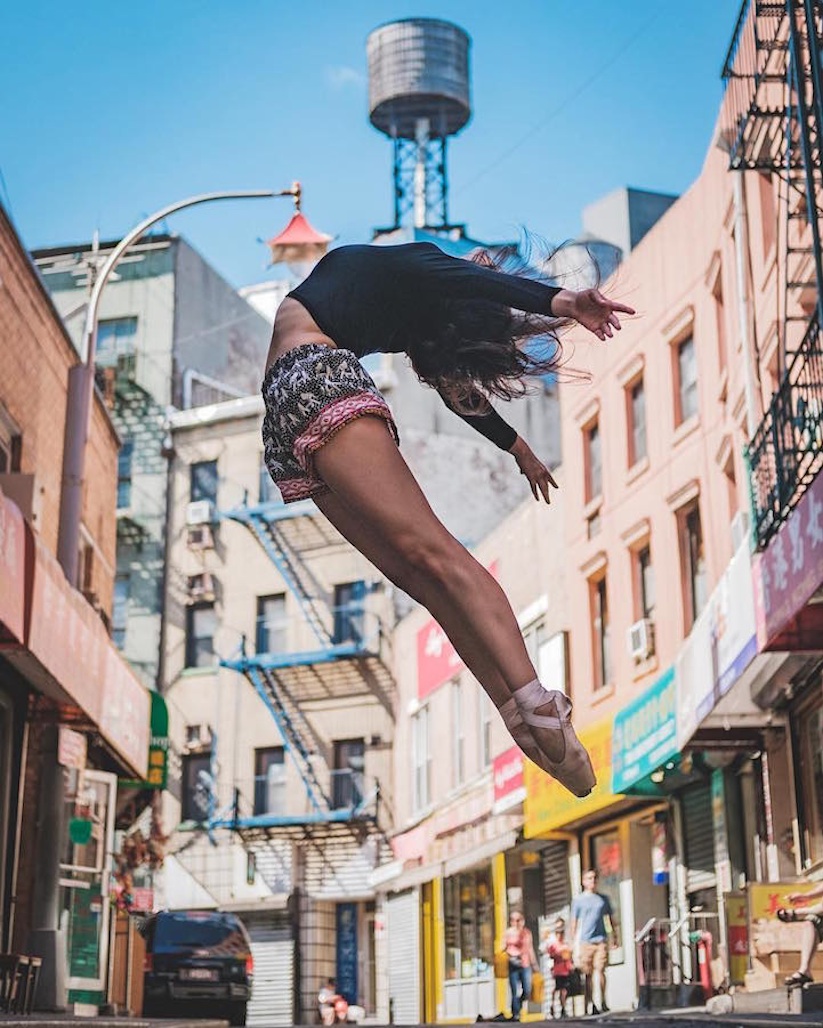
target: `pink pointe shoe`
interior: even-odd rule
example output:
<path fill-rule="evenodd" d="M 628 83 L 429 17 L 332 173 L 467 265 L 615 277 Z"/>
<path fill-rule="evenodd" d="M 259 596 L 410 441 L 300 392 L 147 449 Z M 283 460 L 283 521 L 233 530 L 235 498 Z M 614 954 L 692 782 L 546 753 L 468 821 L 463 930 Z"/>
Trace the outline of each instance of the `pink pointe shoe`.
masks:
<path fill-rule="evenodd" d="M 542 768 L 545 762 L 545 758 L 524 721 L 514 695 L 499 708 L 499 710 L 507 729 L 519 748 L 533 763 Z"/>
<path fill-rule="evenodd" d="M 542 759 L 536 760 L 525 750 L 526 754 L 540 767 L 576 796 L 582 798 L 589 794 L 596 785 L 596 779 L 588 753 L 578 739 L 571 721 L 572 703 L 566 695 L 556 690 L 546 691 L 537 679 L 515 691 L 512 696 L 521 720 L 533 746 L 537 745 Z M 535 713 L 539 709 L 553 703 L 556 711 L 554 715 Z"/>

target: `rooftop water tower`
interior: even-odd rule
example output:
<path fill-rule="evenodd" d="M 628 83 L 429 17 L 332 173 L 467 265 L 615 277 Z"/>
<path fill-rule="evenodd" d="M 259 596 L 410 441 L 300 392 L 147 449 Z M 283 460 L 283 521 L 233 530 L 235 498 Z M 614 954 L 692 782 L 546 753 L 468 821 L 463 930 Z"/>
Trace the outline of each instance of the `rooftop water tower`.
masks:
<path fill-rule="evenodd" d="M 447 21 L 430 18 L 413 18 L 387 23 L 371 32 L 367 40 L 370 122 L 394 142 L 394 227 L 399 228 L 411 213 L 414 227 L 440 229 L 449 228 L 447 208 L 448 182 L 446 160 L 447 139 L 461 130 L 471 118 L 469 71 L 469 36 L 464 30 Z"/>

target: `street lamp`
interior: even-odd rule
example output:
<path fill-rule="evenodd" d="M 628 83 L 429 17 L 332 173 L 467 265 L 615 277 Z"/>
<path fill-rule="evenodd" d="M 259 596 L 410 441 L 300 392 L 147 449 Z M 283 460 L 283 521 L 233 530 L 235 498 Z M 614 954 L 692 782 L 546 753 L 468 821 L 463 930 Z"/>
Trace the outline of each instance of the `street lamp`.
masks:
<path fill-rule="evenodd" d="M 114 268 L 129 246 L 140 238 L 153 225 L 181 209 L 217 200 L 290 196 L 294 199 L 296 214 L 300 212 L 301 188 L 299 182 L 294 182 L 290 188 L 282 191 L 261 190 L 205 193 L 170 205 L 149 216 L 136 226 L 116 245 L 95 277 L 88 304 L 84 325 L 82 362 L 70 369 L 68 390 L 58 543 L 58 559 L 70 584 L 76 585 L 77 577 L 84 469 L 94 386 L 94 368 L 97 337 L 99 304 L 102 291 Z M 320 256 L 321 237 L 307 242 L 305 257 Z"/>

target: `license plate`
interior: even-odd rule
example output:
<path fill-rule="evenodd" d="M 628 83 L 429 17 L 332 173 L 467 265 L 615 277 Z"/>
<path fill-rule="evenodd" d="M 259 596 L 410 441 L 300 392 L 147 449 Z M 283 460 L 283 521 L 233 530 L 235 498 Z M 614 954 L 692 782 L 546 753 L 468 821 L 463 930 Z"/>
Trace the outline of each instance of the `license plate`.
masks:
<path fill-rule="evenodd" d="M 185 980 L 202 981 L 214 981 L 218 980 L 218 971 L 206 968 L 187 968 L 180 971 L 181 978 Z"/>

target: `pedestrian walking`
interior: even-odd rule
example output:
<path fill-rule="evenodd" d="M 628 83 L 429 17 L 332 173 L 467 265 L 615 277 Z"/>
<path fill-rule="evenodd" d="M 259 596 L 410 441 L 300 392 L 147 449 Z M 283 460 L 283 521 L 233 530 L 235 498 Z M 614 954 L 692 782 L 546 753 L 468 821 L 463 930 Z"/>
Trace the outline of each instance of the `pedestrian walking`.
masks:
<path fill-rule="evenodd" d="M 508 959 L 508 972 L 511 995 L 511 1020 L 519 1021 L 523 1005 L 529 1001 L 532 987 L 532 975 L 538 968 L 531 930 L 526 927 L 523 913 L 514 910 L 510 915 L 509 925 L 504 934 L 504 949 Z"/>
<path fill-rule="evenodd" d="M 358 358 L 377 352 L 407 353 L 420 380 L 435 388 L 450 409 L 499 447 L 511 453 L 536 498 L 549 502 L 555 483 L 548 468 L 490 405 L 489 397 L 509 399 L 524 393 L 528 377 L 557 371 L 562 359 L 556 329 L 575 320 L 603 341 L 620 328 L 618 313 L 635 313 L 592 288 L 577 292 L 552 286 L 524 273 L 503 273 L 488 256 L 482 263 L 448 256 L 430 242 L 394 246 L 344 246 L 331 251 L 281 304 L 277 314 L 263 382 L 265 461 L 286 503 L 310 497 L 339 532 L 391 581 L 428 609 L 501 713 L 506 726 L 525 754 L 577 796 L 586 796 L 596 783 L 591 763 L 571 724 L 571 704 L 565 694 L 539 682 L 511 607 L 497 582 L 439 522 L 399 452 L 397 431 L 390 410 Z"/>
<path fill-rule="evenodd" d="M 606 1000 L 606 968 L 608 960 L 608 939 L 613 944 L 614 935 L 612 908 L 608 897 L 597 891 L 598 872 L 589 868 L 582 876 L 583 892 L 572 901 L 570 931 L 572 938 L 578 942 L 578 955 L 575 963 L 585 978 L 584 997 L 584 1009 L 586 1013 L 596 1014 L 609 1011 Z M 594 1003 L 594 984 L 596 984 L 599 1005 Z"/>
<path fill-rule="evenodd" d="M 552 973 L 554 984 L 550 1005 L 550 1013 L 553 1018 L 556 1007 L 556 1001 L 559 1001 L 559 1017 L 564 1019 L 567 1015 L 566 1006 L 569 990 L 569 979 L 573 969 L 571 945 L 566 937 L 565 930 L 566 926 L 564 918 L 558 918 L 555 923 L 553 933 L 549 938 L 546 945 L 546 952 L 551 961 Z"/>

